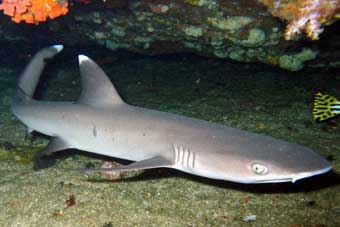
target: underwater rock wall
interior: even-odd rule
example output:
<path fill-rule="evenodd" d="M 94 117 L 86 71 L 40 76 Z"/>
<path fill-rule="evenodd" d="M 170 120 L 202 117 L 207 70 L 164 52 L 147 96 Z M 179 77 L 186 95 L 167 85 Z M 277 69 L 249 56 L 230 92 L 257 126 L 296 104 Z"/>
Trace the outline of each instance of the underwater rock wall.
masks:
<path fill-rule="evenodd" d="M 302 34 L 295 37 L 292 42 L 284 40 L 285 23 L 279 19 L 272 16 L 266 7 L 261 2 L 253 0 L 145 0 L 123 1 L 119 0 L 82 5 L 74 5 L 69 14 L 60 20 L 50 21 L 44 29 L 56 35 L 50 39 L 73 44 L 79 42 L 93 41 L 113 50 L 121 49 L 148 54 L 158 54 L 182 52 L 191 52 L 210 57 L 230 59 L 242 62 L 260 62 L 277 66 L 284 69 L 295 71 L 302 69 L 307 61 L 316 59 L 320 53 L 317 43 L 322 41 L 311 41 Z M 326 61 L 325 65 L 337 63 Z"/>
<path fill-rule="evenodd" d="M 85 35 L 112 50 L 120 48 L 131 50 L 143 53 L 156 54 L 178 52 L 193 52 L 207 56 L 231 59 L 244 62 L 263 62 L 268 64 L 277 65 L 282 68 L 295 71 L 301 69 L 305 61 L 316 58 L 316 52 L 311 49 L 303 48 L 291 54 L 285 52 L 283 37 L 284 24 L 280 23 L 268 13 L 265 7 L 255 1 L 221 1 L 205 0 L 163 1 L 131 1 L 126 10 L 94 11 L 89 14 L 74 16 L 79 24 L 92 24 L 92 29 L 85 29 Z"/>

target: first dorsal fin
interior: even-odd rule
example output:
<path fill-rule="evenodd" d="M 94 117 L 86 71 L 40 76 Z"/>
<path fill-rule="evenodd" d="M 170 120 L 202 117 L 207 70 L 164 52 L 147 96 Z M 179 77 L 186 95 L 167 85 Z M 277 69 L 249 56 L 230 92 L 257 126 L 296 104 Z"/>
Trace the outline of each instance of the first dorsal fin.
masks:
<path fill-rule="evenodd" d="M 115 105 L 124 103 L 111 82 L 103 70 L 91 59 L 84 55 L 79 55 L 78 57 L 79 61 L 79 65 L 81 77 L 82 89 L 81 95 L 79 99 L 78 98 L 78 103 L 88 104 L 92 106 L 101 107 L 115 106 Z"/>

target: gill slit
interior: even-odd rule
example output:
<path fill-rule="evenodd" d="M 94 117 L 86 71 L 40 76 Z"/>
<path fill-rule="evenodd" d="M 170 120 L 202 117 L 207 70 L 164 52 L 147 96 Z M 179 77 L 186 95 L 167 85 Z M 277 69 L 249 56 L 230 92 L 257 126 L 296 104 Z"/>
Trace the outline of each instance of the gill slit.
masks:
<path fill-rule="evenodd" d="M 175 157 L 174 156 L 175 164 L 176 164 L 181 166 L 185 168 L 191 168 L 191 169 L 195 168 L 195 164 L 196 156 L 195 152 L 192 151 L 188 148 L 182 146 L 178 146 L 173 144 L 173 148 Z"/>

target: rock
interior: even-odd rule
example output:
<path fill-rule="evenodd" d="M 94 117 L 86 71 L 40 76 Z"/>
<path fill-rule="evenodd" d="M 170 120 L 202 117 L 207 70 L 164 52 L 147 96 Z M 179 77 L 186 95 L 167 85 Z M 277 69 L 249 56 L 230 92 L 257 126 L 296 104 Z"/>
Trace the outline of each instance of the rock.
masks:
<path fill-rule="evenodd" d="M 180 0 L 136 0 L 134 1 L 115 1 L 114 5 L 109 1 L 91 4 L 91 8 L 84 6 L 73 8 L 74 13 L 37 27 L 33 25 L 20 25 L 12 23 L 6 17 L 0 18 L 2 26 L 0 37 L 2 41 L 25 42 L 29 45 L 34 42 L 40 43 L 44 40 L 49 43 L 56 42 L 61 42 L 67 45 L 74 45 L 96 43 L 112 50 L 122 49 L 145 54 L 158 54 L 190 52 L 205 56 L 236 60 L 242 62 L 259 62 L 274 65 L 284 69 L 294 71 L 302 69 L 306 64 L 323 67 L 339 67 L 338 61 L 340 53 L 334 49 L 339 49 L 339 35 L 331 26 L 325 28 L 325 37 L 321 37 L 320 41 L 311 42 L 305 37 L 301 35 L 289 41 L 284 40 L 285 23 L 274 17 L 262 3 L 255 1 Z M 327 34 L 327 28 L 334 33 Z M 59 25 L 55 27 L 57 21 Z"/>

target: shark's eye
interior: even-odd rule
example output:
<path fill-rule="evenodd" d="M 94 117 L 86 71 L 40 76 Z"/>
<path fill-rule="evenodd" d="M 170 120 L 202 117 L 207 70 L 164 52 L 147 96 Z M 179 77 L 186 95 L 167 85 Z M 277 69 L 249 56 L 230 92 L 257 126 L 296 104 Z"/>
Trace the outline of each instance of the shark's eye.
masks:
<path fill-rule="evenodd" d="M 253 172 L 259 175 L 263 175 L 267 173 L 267 169 L 266 166 L 262 165 L 263 164 L 254 163 L 254 165 L 253 163 L 251 167 L 253 171 Z"/>

